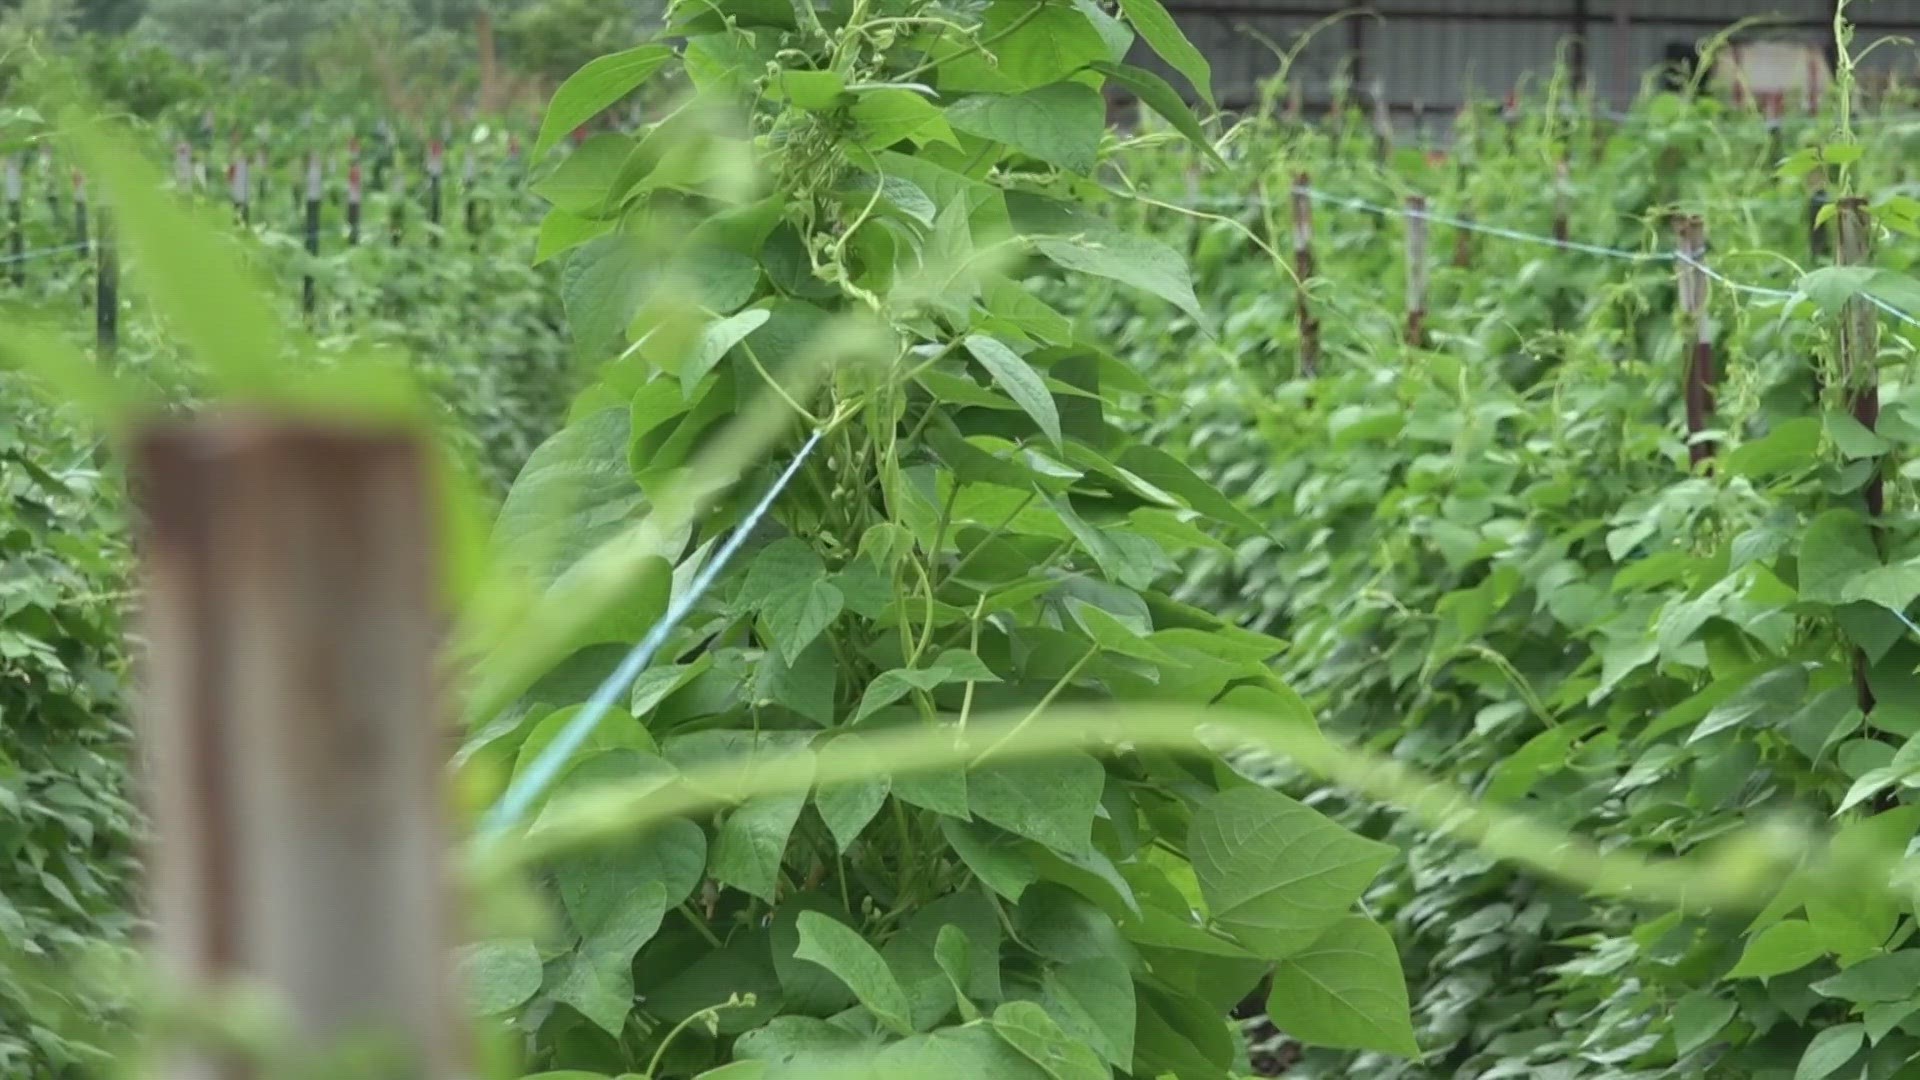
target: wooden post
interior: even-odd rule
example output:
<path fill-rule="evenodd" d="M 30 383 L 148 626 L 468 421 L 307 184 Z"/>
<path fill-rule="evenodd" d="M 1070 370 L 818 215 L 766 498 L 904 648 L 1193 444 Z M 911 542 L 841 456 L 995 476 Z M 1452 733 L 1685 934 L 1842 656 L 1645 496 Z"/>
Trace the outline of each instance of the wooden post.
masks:
<path fill-rule="evenodd" d="M 389 193 L 389 238 L 392 245 L 398 247 L 403 241 L 405 230 L 407 184 L 404 170 L 396 169 L 394 182 Z"/>
<path fill-rule="evenodd" d="M 190 193 L 193 189 L 193 158 L 191 146 L 184 140 L 176 143 L 174 161 L 174 178 L 176 186 L 182 193 Z"/>
<path fill-rule="evenodd" d="M 1428 233 L 1427 202 L 1423 195 L 1411 195 L 1406 200 L 1407 216 L 1406 247 L 1407 275 L 1406 324 L 1405 333 L 1406 343 L 1416 348 L 1424 347 L 1426 340 L 1424 326 L 1426 307 Z"/>
<path fill-rule="evenodd" d="M 1319 365 L 1319 325 L 1312 313 L 1307 287 L 1316 269 L 1312 249 L 1313 235 L 1309 173 L 1299 172 L 1291 192 L 1296 283 L 1296 319 L 1299 341 L 1299 376 L 1309 379 L 1317 376 Z"/>
<path fill-rule="evenodd" d="M 352 146 L 348 175 L 346 208 L 349 246 L 358 246 L 361 239 L 362 201 L 362 176 L 357 139 Z"/>
<path fill-rule="evenodd" d="M 1677 220 L 1678 250 L 1683 257 L 1676 262 L 1681 312 L 1690 332 L 1686 348 L 1689 358 L 1684 386 L 1685 413 L 1690 466 L 1710 472 L 1715 445 L 1698 437 L 1712 425 L 1715 406 L 1713 348 L 1708 307 L 1709 279 L 1704 269 L 1706 249 L 1704 220 L 1698 216 L 1686 216 Z"/>
<path fill-rule="evenodd" d="M 1850 412 L 1867 430 L 1876 430 L 1879 411 L 1877 369 L 1878 313 L 1870 301 L 1857 295 L 1847 301 L 1841 316 L 1839 371 Z M 1851 197 L 1840 200 L 1836 217 L 1839 227 L 1839 264 L 1845 266 L 1862 266 L 1869 261 L 1871 220 L 1865 199 Z M 1878 518 L 1883 511 L 1884 491 L 1878 463 L 1863 492 L 1867 514 Z"/>
<path fill-rule="evenodd" d="M 5 194 L 8 207 L 9 234 L 8 245 L 10 267 L 9 274 L 12 283 L 17 289 L 25 285 L 25 256 L 23 213 L 23 182 L 20 154 L 8 155 L 5 166 Z"/>
<path fill-rule="evenodd" d="M 439 140 L 434 140 L 430 147 L 428 160 L 429 194 L 428 217 L 433 227 L 430 231 L 430 244 L 436 247 L 440 244 L 439 227 L 441 225 L 443 200 L 442 179 L 444 168 L 444 144 Z"/>
<path fill-rule="evenodd" d="M 76 168 L 71 174 L 74 234 L 74 242 L 81 246 L 83 259 L 91 247 L 89 228 L 87 191 L 83 174 Z"/>
<path fill-rule="evenodd" d="M 1870 431 L 1877 428 L 1879 401 L 1877 377 L 1878 313 L 1870 302 L 1857 295 L 1847 301 L 1841 313 L 1838 364 L 1840 384 L 1851 415 Z M 1837 207 L 1838 263 L 1844 266 L 1865 265 L 1869 258 L 1871 221 L 1863 198 L 1842 198 Z M 1863 649 L 1854 649 L 1854 676 L 1857 706 L 1863 714 L 1872 714 L 1876 704 L 1869 675 L 1869 664 Z M 1884 508 L 1881 463 L 1877 458 L 1862 495 L 1869 518 L 1878 519 Z M 1883 544 L 1882 530 L 1876 524 L 1871 531 L 1877 548 Z"/>
<path fill-rule="evenodd" d="M 473 147 L 469 145 L 464 156 L 462 182 L 464 190 L 464 219 L 465 227 L 477 251 L 481 225 L 479 200 L 476 192 L 477 160 Z"/>
<path fill-rule="evenodd" d="M 1455 227 L 1452 265 L 1456 268 L 1468 268 L 1472 265 L 1473 243 L 1471 228 Z M 1459 213 L 1461 222 L 1471 225 L 1473 219 L 1471 206 L 1463 206 Z"/>
<path fill-rule="evenodd" d="M 237 219 L 243 227 L 251 225 L 251 184 L 250 165 L 244 151 L 235 155 L 229 166 L 230 194 L 234 206 Z"/>
<path fill-rule="evenodd" d="M 1383 83 L 1379 80 L 1375 80 L 1371 88 L 1373 101 L 1373 124 L 1376 142 L 1376 153 L 1378 160 L 1385 164 L 1391 156 L 1393 134 L 1392 123 Z"/>
<path fill-rule="evenodd" d="M 103 209 L 100 215 L 95 253 L 97 261 L 96 274 L 96 343 L 98 358 L 103 362 L 111 360 L 117 350 L 118 300 L 119 265 L 116 245 L 108 212 Z"/>
<path fill-rule="evenodd" d="M 43 198 L 48 208 L 51 222 L 57 231 L 63 216 L 57 173 L 54 163 L 50 146 L 44 142 L 39 146 L 38 163 L 39 181 L 43 187 Z"/>
<path fill-rule="evenodd" d="M 466 1057 L 448 970 L 454 935 L 448 893 L 435 668 L 435 546 L 427 453 L 412 434 L 231 414 L 197 422 L 156 424 L 137 431 L 131 443 L 133 484 L 143 508 L 145 673 L 139 730 L 155 832 L 147 864 L 154 944 L 170 978 L 190 993 L 242 986 L 272 994 L 293 1025 L 284 1048 L 291 1059 L 311 1066 L 350 1040 L 393 1056 L 381 1076 L 453 1080 Z M 258 1074 L 214 1047 L 173 1048 L 159 1075 L 166 1080 L 250 1080 Z"/>
<path fill-rule="evenodd" d="M 310 320 L 314 314 L 317 298 L 314 262 L 318 259 L 320 247 L 321 203 L 323 192 L 323 179 L 321 159 L 318 150 L 309 153 L 305 191 L 305 246 L 310 262 L 303 279 L 303 312 Z"/>
<path fill-rule="evenodd" d="M 1568 198 L 1570 183 L 1568 163 L 1564 157 L 1556 161 L 1554 190 L 1555 196 L 1552 235 L 1557 242 L 1564 244 L 1570 240 Z"/>
<path fill-rule="evenodd" d="M 387 120 L 383 118 L 376 123 L 376 131 L 380 144 L 373 163 L 372 186 L 379 191 L 386 191 L 386 168 L 395 151 L 391 126 Z"/>

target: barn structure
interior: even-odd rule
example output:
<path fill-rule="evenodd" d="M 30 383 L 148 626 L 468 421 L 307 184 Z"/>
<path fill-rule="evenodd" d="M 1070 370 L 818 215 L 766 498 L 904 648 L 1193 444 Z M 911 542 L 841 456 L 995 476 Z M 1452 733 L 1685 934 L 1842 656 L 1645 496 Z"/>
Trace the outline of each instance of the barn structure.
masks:
<path fill-rule="evenodd" d="M 1776 85 L 1789 97 L 1825 80 L 1831 52 L 1834 0 L 1386 0 L 1366 6 L 1298 0 L 1166 0 L 1168 8 L 1213 65 L 1215 88 L 1223 106 L 1243 108 L 1257 100 L 1259 84 L 1277 69 L 1275 48 L 1290 49 L 1303 31 L 1324 22 L 1293 67 L 1306 109 L 1325 108 L 1343 82 L 1369 102 L 1377 92 L 1403 127 L 1419 117 L 1444 118 L 1466 101 L 1496 99 L 1551 76 L 1558 61 L 1606 107 L 1625 108 L 1648 78 L 1675 64 L 1691 63 L 1699 43 L 1745 21 L 1733 40 L 1743 46 L 1749 82 Z M 1846 12 L 1857 29 L 1855 53 L 1883 38 L 1920 38 L 1920 0 L 1853 0 Z M 1920 49 L 1896 44 L 1874 50 L 1861 65 L 1862 80 L 1896 77 L 1920 83 Z"/>

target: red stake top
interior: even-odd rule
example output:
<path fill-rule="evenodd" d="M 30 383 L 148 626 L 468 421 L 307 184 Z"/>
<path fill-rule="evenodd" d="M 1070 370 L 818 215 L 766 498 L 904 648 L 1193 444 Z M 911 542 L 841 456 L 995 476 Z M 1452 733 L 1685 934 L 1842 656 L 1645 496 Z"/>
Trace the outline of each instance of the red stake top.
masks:
<path fill-rule="evenodd" d="M 442 175 L 444 166 L 444 147 L 440 140 L 435 139 L 430 145 L 427 166 L 429 176 L 438 177 Z"/>

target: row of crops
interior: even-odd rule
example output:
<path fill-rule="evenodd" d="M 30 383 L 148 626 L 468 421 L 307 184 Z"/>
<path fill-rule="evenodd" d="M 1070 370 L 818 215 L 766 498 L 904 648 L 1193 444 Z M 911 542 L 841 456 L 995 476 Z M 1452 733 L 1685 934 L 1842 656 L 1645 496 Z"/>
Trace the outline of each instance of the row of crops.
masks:
<path fill-rule="evenodd" d="M 471 1010 L 513 1077 L 945 1077 L 1904 1077 L 1920 1071 L 1919 915 L 1896 870 L 1920 816 L 1906 802 L 1920 729 L 1920 568 L 1904 445 L 1920 439 L 1920 401 L 1906 376 L 1920 313 L 1906 127 L 1854 116 L 1847 79 L 1819 122 L 1772 128 L 1710 100 L 1663 93 L 1604 123 L 1547 99 L 1506 119 L 1470 113 L 1444 154 L 1383 150 L 1359 112 L 1218 122 L 1181 102 L 1209 96 L 1208 67 L 1156 1 L 987 4 L 963 26 L 918 0 L 822 6 L 717 0 L 678 10 L 669 38 L 596 61 L 561 88 L 526 157 L 540 221 L 513 171 L 478 169 L 459 197 L 490 207 L 486 229 L 378 233 L 312 252 L 302 189 L 238 227 L 215 184 L 194 219 L 146 196 L 166 182 L 162 139 L 144 146 L 148 169 L 84 129 L 63 145 L 109 207 L 129 271 L 128 332 L 104 371 L 124 394 L 174 403 L 230 397 L 286 403 L 284 384 L 370 372 L 401 351 L 479 477 L 518 473 L 457 573 L 465 733 L 453 763 L 483 874 L 459 967 Z M 33 407 L 9 442 L 12 584 L 0 655 L 9 670 L 0 934 L 14 952 L 63 956 L 132 929 L 117 610 L 126 603 L 119 483 L 74 414 Z M 1 969 L 0 1051 L 34 1076 L 101 1066 L 97 1028 L 46 1018 L 41 987 Z M 70 325 L 22 339 L 48 351 L 83 323 L 94 260 L 49 260 L 19 287 Z M 640 87 L 673 103 L 636 131 L 568 136 Z M 386 186 L 366 194 L 366 220 L 417 219 L 419 194 Z M 1100 91 L 1118 86 L 1142 103 L 1142 124 L 1113 129 Z M 59 206 L 27 199 L 28 236 L 58 240 Z M 123 1021 L 143 1006 L 84 986 L 69 995 Z M 1137 41 L 1186 85 L 1126 61 Z"/>

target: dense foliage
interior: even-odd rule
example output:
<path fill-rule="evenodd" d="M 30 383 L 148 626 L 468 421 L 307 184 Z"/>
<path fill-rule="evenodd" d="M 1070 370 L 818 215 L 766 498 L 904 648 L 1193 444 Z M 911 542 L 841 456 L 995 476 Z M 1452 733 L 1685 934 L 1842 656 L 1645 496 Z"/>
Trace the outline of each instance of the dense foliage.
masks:
<path fill-rule="evenodd" d="M 453 149 L 444 229 L 422 224 L 424 130 L 370 139 L 363 244 L 341 246 L 342 148 L 380 107 L 301 121 L 316 100 L 282 87 L 214 102 L 170 59 L 77 52 L 106 97 L 147 119 L 151 160 L 185 136 L 215 178 L 185 195 L 213 203 L 232 154 L 262 163 L 247 224 L 218 247 L 286 286 L 273 302 L 312 339 L 262 362 L 348 370 L 371 350 L 403 351 L 474 472 L 505 492 L 456 660 L 472 661 L 459 790 L 540 860 L 537 919 L 491 895 L 459 968 L 474 1014 L 522 1072 L 560 1078 L 851 1075 L 1093 1080 L 1103 1077 L 1904 1077 L 1920 1075 L 1920 958 L 1912 900 L 1859 872 L 1844 892 L 1811 856 L 1726 905 L 1664 905 L 1563 865 L 1559 884 L 1433 829 L 1471 812 L 1419 812 L 1422 773 L 1618 853 L 1693 855 L 1772 816 L 1828 817 L 1842 858 L 1899 860 L 1920 826 L 1905 793 L 1920 783 L 1920 563 L 1907 444 L 1920 442 L 1911 246 L 1920 215 L 1901 166 L 1914 132 L 1852 111 L 1844 33 L 1838 104 L 1778 128 L 1706 97 L 1650 92 L 1627 117 L 1597 122 L 1558 79 L 1506 116 L 1469 110 L 1444 153 L 1392 148 L 1356 106 L 1311 123 L 1269 107 L 1237 124 L 1210 116 L 1209 69 L 1157 0 L 704 0 L 668 5 L 652 41 L 566 2 L 517 7 L 498 30 L 541 67 L 577 68 L 524 141 L 486 125 Z M 117 610 L 125 604 L 120 497 L 95 448 L 8 381 L 16 411 L 0 462 L 0 955 L 66 956 L 133 926 Z M 1342 788 L 1278 758 L 1197 755 L 1129 737 L 1140 714 L 1187 719 L 1206 706 L 1258 716 L 1316 761 L 1378 749 L 1414 770 Z M 174 404 L 193 400 L 207 330 L 131 301 L 113 371 Z M 0 966 L 0 1069 L 49 1074 L 89 1054 Z M 429 62 L 467 5 L 350 4 Z M 27 299 L 81 314 L 96 267 L 82 254 L 34 265 Z M 324 254 L 302 250 L 301 161 L 330 157 Z M 861 747 L 909 735 L 942 750 L 916 767 L 832 771 Z M 1034 756 L 1023 744 L 1095 708 L 1114 729 L 1069 755 Z M 1673 255 L 1676 224 L 1699 217 L 1710 240 L 1706 285 Z M 589 730 L 589 698 L 633 655 L 653 660 Z M 72 215 L 34 198 L 29 244 L 61 244 Z M 1424 273 L 1409 273 L 1407 199 L 1429 200 Z M 324 65 L 339 55 L 310 41 L 258 67 Z M 257 4 L 248 18 L 304 26 L 320 12 Z M 9 109 L 4 134 L 46 135 L 37 112 Z M 640 101 L 652 122 L 628 131 L 603 122 Z M 1109 123 L 1115 98 L 1141 109 L 1128 131 Z M 155 22 L 206 4 L 150 2 Z"/>
<path fill-rule="evenodd" d="M 1770 812 L 1834 812 L 1842 839 L 1904 847 L 1917 821 L 1903 802 L 1915 691 L 1908 469 L 1911 326 L 1889 318 L 1879 334 L 1877 427 L 1857 420 L 1864 375 L 1843 376 L 1838 316 L 1863 289 L 1912 312 L 1920 289 L 1897 272 L 1837 271 L 1810 254 L 1807 177 L 1875 193 L 1879 267 L 1905 268 L 1912 226 L 1898 168 L 1905 130 L 1876 124 L 1869 148 L 1803 121 L 1780 132 L 1715 102 L 1659 95 L 1617 126 L 1535 108 L 1516 124 L 1470 114 L 1443 162 L 1405 151 L 1382 163 L 1358 110 L 1309 126 L 1257 121 L 1234 134 L 1235 170 L 1205 176 L 1192 198 L 1177 157 L 1139 154 L 1133 182 L 1218 218 L 1147 208 L 1147 219 L 1189 237 L 1201 299 L 1226 328 L 1217 344 L 1184 319 L 1104 296 L 1069 312 L 1098 321 L 1179 398 L 1146 429 L 1244 502 L 1272 534 L 1188 566 L 1180 596 L 1290 640 L 1280 666 L 1332 731 L 1474 785 L 1481 795 L 1618 843 L 1688 852 Z M 1786 887 L 1756 917 L 1708 919 L 1582 899 L 1403 826 L 1368 805 L 1349 805 L 1342 820 L 1407 848 L 1366 902 L 1394 925 L 1412 981 L 1423 1064 L 1308 1056 L 1300 1076 L 1905 1076 L 1916 1051 L 1909 910 L 1865 896 L 1840 904 Z M 1656 256 L 1639 262 L 1541 246 L 1432 226 L 1426 348 L 1404 344 L 1405 220 L 1314 201 L 1316 276 L 1306 284 L 1324 343 L 1319 378 L 1300 380 L 1291 268 L 1290 189 L 1301 170 L 1323 191 L 1397 211 L 1408 194 L 1428 195 L 1435 211 L 1548 237 L 1561 207 L 1573 238 Z M 1678 316 L 1669 214 L 1703 215 L 1716 268 L 1739 281 L 1796 293 L 1785 303 L 1714 285 L 1709 307 L 1722 373 L 1710 468 L 1690 469 L 1682 393 L 1694 327 Z M 1564 156 L 1573 163 L 1564 187 L 1542 180 Z M 1884 516 L 1864 495 L 1884 478 Z"/>
<path fill-rule="evenodd" d="M 549 864 L 561 922 L 547 938 L 496 937 L 466 953 L 485 1010 L 510 1015 L 536 1067 L 666 1077 L 730 1066 L 793 1076 L 863 1050 L 881 1075 L 972 1076 L 1221 1075 L 1250 1067 L 1227 1013 L 1271 972 L 1273 1016 L 1314 1044 L 1413 1054 L 1399 967 L 1386 930 L 1351 907 L 1392 852 L 1218 766 L 1129 746 L 1026 761 L 1006 748 L 1052 704 L 1116 699 L 1246 707 L 1311 730 L 1311 718 L 1267 664 L 1283 647 L 1157 589 L 1181 555 L 1253 533 L 1255 523 L 1177 460 L 1126 433 L 1145 382 L 1032 292 L 1032 278 L 1107 279 L 1203 316 L 1177 252 L 1106 223 L 1093 176 L 1109 152 L 1101 84 L 1129 86 L 1197 139 L 1201 128 L 1165 81 L 1124 61 L 1136 34 L 1205 87 L 1204 67 L 1156 2 L 1130 0 L 1119 18 L 1090 3 L 977 5 L 959 25 L 920 0 L 797 6 L 722 1 L 679 11 L 680 49 L 648 44 L 592 63 L 558 91 L 540 145 L 648 78 L 686 77 L 685 100 L 637 136 L 596 135 L 534 187 L 553 204 L 545 229 L 571 247 L 563 288 L 577 348 L 605 361 L 564 429 L 539 449 L 507 498 L 494 537 L 502 555 L 562 589 L 583 549 L 654 514 L 703 443 L 727 440 L 725 418 L 769 405 L 814 432 L 793 438 L 689 535 L 652 533 L 654 564 L 612 622 L 582 628 L 574 655 L 475 732 L 462 754 L 475 775 L 525 776 L 603 671 L 654 621 L 786 461 L 800 470 L 742 556 L 572 762 L 555 801 L 613 781 L 662 783 L 722 759 L 751 774 L 763 761 L 910 728 L 962 737 L 985 717 L 1024 717 L 1001 741 L 972 744 L 958 768 L 879 775 L 795 794 L 744 799 L 705 820 L 674 819 L 617 845 Z M 808 377 L 811 356 L 834 363 L 827 383 Z"/>

